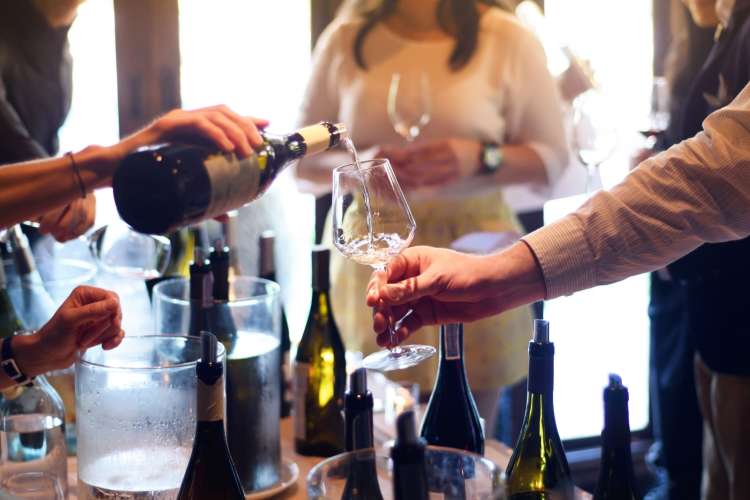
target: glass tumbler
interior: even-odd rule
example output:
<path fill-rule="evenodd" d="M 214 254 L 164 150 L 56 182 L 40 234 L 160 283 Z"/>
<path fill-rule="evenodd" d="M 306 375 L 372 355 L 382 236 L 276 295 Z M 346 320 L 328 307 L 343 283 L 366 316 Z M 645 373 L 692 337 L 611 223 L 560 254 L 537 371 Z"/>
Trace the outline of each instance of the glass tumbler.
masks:
<path fill-rule="evenodd" d="M 225 303 L 215 303 L 210 314 L 210 324 L 222 326 L 214 332 L 227 350 L 226 372 L 227 436 L 231 454 L 246 493 L 257 492 L 273 487 L 280 482 L 280 398 L 281 376 L 280 337 L 280 287 L 272 281 L 239 275 L 230 280 L 229 301 Z M 176 334 L 189 331 L 190 316 L 189 279 L 175 278 L 158 283 L 153 290 L 153 314 L 157 333 Z"/>
<path fill-rule="evenodd" d="M 138 499 L 175 499 L 191 454 L 196 424 L 196 364 L 201 356 L 201 343 L 198 337 L 172 336 L 127 336 L 116 350 L 106 351 L 99 347 L 89 348 L 76 363 L 76 387 L 78 466 L 78 498 L 83 500 L 99 498 Z M 220 346 L 218 355 L 223 361 L 224 349 Z"/>

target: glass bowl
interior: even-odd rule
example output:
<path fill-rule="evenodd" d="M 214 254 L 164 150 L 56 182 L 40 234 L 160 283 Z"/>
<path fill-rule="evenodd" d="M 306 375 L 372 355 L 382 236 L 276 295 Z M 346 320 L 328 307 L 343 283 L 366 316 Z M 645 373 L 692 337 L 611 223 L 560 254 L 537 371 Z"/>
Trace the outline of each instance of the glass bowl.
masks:
<path fill-rule="evenodd" d="M 478 455 L 454 449 L 440 447 L 428 446 L 426 452 L 427 479 L 430 491 L 430 498 L 449 499 L 504 499 L 504 486 L 501 469 L 492 462 Z M 374 460 L 380 492 L 384 500 L 394 499 L 391 482 L 393 467 L 388 450 L 365 449 L 341 454 L 327 459 L 317 464 L 307 475 L 307 493 L 309 498 L 317 500 L 339 500 L 344 497 L 347 481 L 354 470 L 362 470 L 362 464 Z"/>

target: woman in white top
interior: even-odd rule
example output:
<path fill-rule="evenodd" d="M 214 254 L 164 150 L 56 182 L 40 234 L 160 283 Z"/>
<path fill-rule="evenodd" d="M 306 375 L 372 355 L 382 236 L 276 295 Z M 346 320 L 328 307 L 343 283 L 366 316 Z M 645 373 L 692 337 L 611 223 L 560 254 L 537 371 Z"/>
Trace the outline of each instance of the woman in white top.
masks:
<path fill-rule="evenodd" d="M 345 123 L 362 157 L 389 157 L 418 222 L 415 243 L 446 247 L 463 234 L 479 231 L 521 231 L 515 216 L 503 200 L 502 186 L 524 182 L 545 188 L 556 180 L 567 163 L 568 155 L 562 122 L 561 104 L 540 43 L 508 13 L 478 0 L 379 0 L 373 9 L 335 20 L 321 36 L 314 52 L 312 73 L 300 122 L 331 120 Z M 523 379 L 527 368 L 526 348 L 531 328 L 530 310 L 525 307 L 467 326 L 465 349 L 469 379 L 483 417 L 490 419 L 500 387 Z M 378 349 L 371 331 L 372 313 L 361 303 L 371 269 L 346 260 L 333 251 L 332 274 L 333 309 L 347 348 L 368 353 Z M 386 101 L 392 74 L 416 69 L 425 72 L 430 82 L 431 120 L 415 142 L 408 144 L 396 134 L 387 114 Z M 352 161 L 344 152 L 333 152 L 301 161 L 296 172 L 301 185 L 317 186 L 317 193 L 330 189 L 332 168 Z M 394 373 L 394 377 L 419 382 L 423 392 L 432 389 L 437 357 L 414 368 Z M 422 330 L 410 340 L 437 345 L 435 328 Z M 489 163 L 480 160 L 483 151 L 492 151 L 497 144 L 502 161 Z"/>

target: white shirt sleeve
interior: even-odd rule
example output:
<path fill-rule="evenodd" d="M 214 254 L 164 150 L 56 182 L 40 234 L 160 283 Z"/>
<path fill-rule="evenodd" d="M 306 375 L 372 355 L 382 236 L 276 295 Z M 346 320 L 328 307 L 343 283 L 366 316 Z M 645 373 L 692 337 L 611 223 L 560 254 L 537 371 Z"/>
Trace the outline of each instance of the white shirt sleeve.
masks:
<path fill-rule="evenodd" d="M 524 144 L 532 148 L 542 159 L 547 173 L 547 186 L 553 186 L 560 177 L 569 160 L 568 146 L 563 126 L 562 105 L 557 84 L 548 70 L 544 49 L 533 33 L 524 28 L 521 36 L 517 37 L 516 57 L 514 63 L 514 70 L 510 75 L 508 83 L 513 87 L 508 101 L 506 140 L 512 144 Z"/>
<path fill-rule="evenodd" d="M 587 288 L 620 280 L 632 275 L 657 269 L 688 253 L 705 242 L 719 242 L 743 238 L 750 234 L 750 84 L 730 105 L 711 114 L 704 122 L 704 131 L 695 136 L 644 162 L 613 190 L 597 193 L 575 212 L 525 237 L 525 241 L 534 253 L 542 269 L 549 299 Z"/>

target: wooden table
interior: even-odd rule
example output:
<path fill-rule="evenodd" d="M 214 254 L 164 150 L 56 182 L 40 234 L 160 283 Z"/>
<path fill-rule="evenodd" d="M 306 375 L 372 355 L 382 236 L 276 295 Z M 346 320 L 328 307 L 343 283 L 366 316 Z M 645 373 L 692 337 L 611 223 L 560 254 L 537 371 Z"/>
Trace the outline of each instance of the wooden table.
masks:
<path fill-rule="evenodd" d="M 294 485 L 282 493 L 272 498 L 277 499 L 307 499 L 305 483 L 309 471 L 322 459 L 318 457 L 307 457 L 299 455 L 294 451 L 293 436 L 293 426 L 291 418 L 286 418 L 281 420 L 281 451 L 284 458 L 294 461 L 299 466 L 299 477 Z M 505 445 L 493 439 L 488 439 L 485 444 L 485 457 L 504 469 L 510 460 L 512 450 Z M 392 438 L 392 431 L 387 430 L 393 427 L 385 423 L 383 413 L 377 413 L 374 424 L 375 429 L 376 441 L 381 444 Z M 77 500 L 76 490 L 77 478 L 76 458 L 71 456 L 68 460 L 68 471 L 70 490 L 70 500 Z M 577 491 L 576 499 L 582 500 L 591 499 L 590 495 L 581 491 Z"/>

